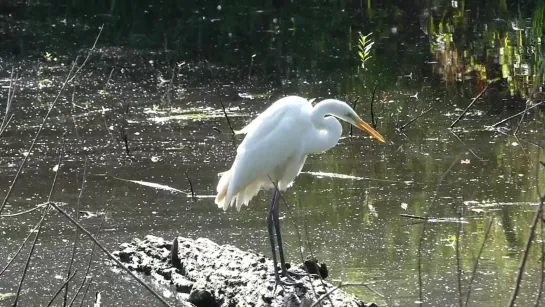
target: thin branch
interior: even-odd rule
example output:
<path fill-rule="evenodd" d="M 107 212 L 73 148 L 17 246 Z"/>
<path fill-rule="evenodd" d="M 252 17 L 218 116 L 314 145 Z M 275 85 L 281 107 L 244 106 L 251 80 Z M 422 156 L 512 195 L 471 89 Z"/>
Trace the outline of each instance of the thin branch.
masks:
<path fill-rule="evenodd" d="M 371 111 L 370 109 L 371 115 L 371 123 L 374 129 L 375 128 L 376 130 L 378 123 L 374 115 L 374 102 L 375 94 L 378 84 L 377 82 L 374 87 L 373 89 L 371 103 L 371 107 L 370 105 Z"/>
<path fill-rule="evenodd" d="M 192 201 L 196 201 L 197 197 L 196 199 L 196 194 L 195 194 L 192 182 L 189 177 L 187 173 L 188 172 L 185 172 L 185 176 L 189 184 L 190 188 Z"/>
<path fill-rule="evenodd" d="M 514 289 L 510 300 L 508 304 L 509 307 L 513 307 L 515 303 L 520 287 L 520 285 L 523 276 L 526 263 L 535 233 L 535 229 L 542 213 L 543 207 L 545 200 L 545 196 L 541 196 L 540 204 L 537 207 L 531 227 L 529 233 L 528 237 L 524 251 L 523 256 L 520 263 L 519 268 L 517 275 Z"/>
<path fill-rule="evenodd" d="M 524 120 L 526 113 L 523 113 L 521 116 L 521 117 L 517 126 L 513 134 L 514 135 L 516 135 L 518 132 L 522 124 L 522 123 Z M 526 104 L 525 110 L 526 112 L 528 108 L 528 104 Z"/>
<path fill-rule="evenodd" d="M 72 82 L 79 72 L 85 65 L 89 59 L 91 54 L 94 50 L 101 34 L 104 27 L 104 24 L 101 25 L 100 30 L 95 40 L 93 45 L 87 54 L 86 58 L 85 58 L 83 63 L 78 68 L 71 79 L 70 78 L 69 82 Z"/>
<path fill-rule="evenodd" d="M 29 213 L 30 213 L 44 207 L 45 206 L 47 206 L 47 202 L 40 204 L 33 208 L 19 212 L 11 214 L 4 214 L 0 215 L 0 217 L 15 217 Z"/>
<path fill-rule="evenodd" d="M 543 292 L 543 286 L 545 278 L 545 245 L 543 233 L 544 233 L 544 223 L 542 220 L 540 224 L 541 253 L 541 257 L 540 278 L 538 294 L 536 298 L 535 307 L 539 307 L 539 305 Z"/>
<path fill-rule="evenodd" d="M 93 258 L 96 247 L 96 244 L 93 244 L 87 265 L 87 267 L 84 276 L 80 285 L 76 293 L 70 302 L 69 307 L 71 307 L 73 304 L 78 295 L 82 289 L 88 277 L 90 271 Z M 95 239 L 96 237 L 98 241 L 100 231 L 101 231 L 105 220 L 107 215 L 107 211 L 102 217 L 101 222 L 99 225 L 98 229 L 95 234 Z M 89 278 L 89 284 L 91 279 L 92 278 Z M 84 297 L 82 298 L 82 304 L 83 302 Z"/>
<path fill-rule="evenodd" d="M 18 303 L 19 297 L 22 289 L 23 283 L 29 268 L 31 259 L 35 249 L 37 241 L 41 232 L 43 224 L 46 218 L 49 209 L 49 205 L 44 208 L 43 212 L 42 217 L 38 225 L 38 229 L 35 237 L 30 251 L 28 255 L 24 269 L 20 279 L 15 299 L 12 307 L 16 307 Z"/>
<path fill-rule="evenodd" d="M 14 116 L 14 114 L 11 114 L 5 125 L 6 126 L 0 127 L 0 138 L 7 129 L 8 126 L 9 128 L 9 125 Z"/>
<path fill-rule="evenodd" d="M 415 121 L 433 109 L 433 107 L 430 107 L 430 108 L 424 111 L 414 118 L 410 120 L 406 123 L 397 129 L 400 130 L 398 131 L 402 130 Z"/>
<path fill-rule="evenodd" d="M 455 139 L 457 139 L 470 151 L 472 155 L 480 161 L 489 161 L 485 159 L 484 159 L 479 156 L 463 141 L 461 139 L 452 129 L 446 129 L 452 134 L 457 138 Z"/>
<path fill-rule="evenodd" d="M 122 263 L 109 251 L 88 231 L 78 222 L 72 218 L 72 217 L 53 202 L 49 203 L 63 215 L 72 223 L 75 225 L 101 249 L 106 255 L 120 267 L 123 269 L 132 277 L 152 294 L 166 306 L 171 306 L 167 301 L 156 292 L 139 277 Z"/>
<path fill-rule="evenodd" d="M 10 75 L 7 99 L 5 113 L 2 121 L 0 125 L 0 130 L 4 130 L 7 125 L 6 123 L 10 109 L 14 94 L 15 90 L 14 74 L 15 70 L 12 66 L 12 70 Z M 0 135 L 2 134 L 1 132 Z"/>
<path fill-rule="evenodd" d="M 68 284 L 71 279 L 76 275 L 77 271 L 77 268 L 72 275 L 70 275 L 56 292 L 49 302 L 46 306 L 47 307 L 51 306 L 51 305 L 57 296 L 59 295 L 63 288 L 65 288 Z"/>
<path fill-rule="evenodd" d="M 226 109 L 222 99 L 220 90 L 218 88 L 218 94 L 219 100 L 222 108 L 223 114 L 224 112 L 224 117 L 226 118 L 228 125 L 232 133 L 233 137 L 233 141 L 234 143 L 235 132 L 233 128 L 229 117 L 226 111 Z"/>
<path fill-rule="evenodd" d="M 459 307 L 463 307 L 462 294 L 462 283 L 461 279 L 462 271 L 460 263 L 460 236 L 462 229 L 462 223 L 458 223 L 457 231 L 456 236 L 456 243 L 455 247 L 456 257 L 456 264 L 458 295 L 458 305 Z M 462 204 L 459 214 L 460 221 L 463 217 L 463 206 Z"/>
<path fill-rule="evenodd" d="M 521 115 L 526 113 L 532 109 L 537 107 L 543 104 L 545 101 L 540 101 L 542 102 L 537 103 L 532 106 L 525 109 L 525 110 L 518 113 L 500 121 L 491 126 L 493 128 L 494 128 L 508 121 Z"/>
<path fill-rule="evenodd" d="M 455 121 L 449 126 L 449 128 L 453 128 L 465 115 L 476 101 L 478 99 L 485 93 L 490 85 L 491 84 L 495 82 L 496 81 L 491 81 L 493 82 L 488 83 L 484 89 L 474 98 L 473 98 L 471 102 Z"/>
<path fill-rule="evenodd" d="M 89 278 L 89 282 L 88 283 L 85 291 L 82 297 L 82 300 L 80 304 L 80 307 L 82 307 L 85 300 L 85 298 L 89 290 L 92 283 L 92 278 Z M 85 279 L 84 280 L 85 282 Z"/>
<path fill-rule="evenodd" d="M 469 302 L 469 300 L 471 293 L 472 287 L 476 274 L 478 268 L 479 260 L 484 250 L 485 244 L 489 235 L 490 231 L 494 221 L 494 217 L 491 217 L 485 231 L 483 241 L 481 244 L 478 254 L 475 260 L 474 261 L 470 279 L 469 282 L 465 300 L 465 306 L 467 307 Z"/>
<path fill-rule="evenodd" d="M 0 215 L 3 210 L 10 196 L 22 170 L 31 154 L 45 124 L 49 117 L 51 112 L 56 104 L 60 96 L 67 84 L 76 62 L 75 61 L 67 77 L 57 95 L 53 102 L 51 103 L 47 112 L 38 130 L 35 135 L 30 147 L 27 152 L 22 161 L 10 186 L 0 206 Z"/>
<path fill-rule="evenodd" d="M 0 272 L 0 276 L 6 271 L 16 258 L 19 254 L 30 237 L 37 229 L 39 226 L 39 221 L 35 226 L 29 233 L 25 239 L 19 247 L 19 248 L 15 254 L 13 256 L 8 262 L 4 268 Z"/>
<path fill-rule="evenodd" d="M 84 168 L 82 182 L 79 195 L 78 195 L 75 213 L 76 219 L 79 220 L 80 212 L 80 208 L 81 200 L 85 186 L 86 180 L 88 160 L 87 156 L 84 163 Z M 71 274 L 71 272 L 74 261 L 79 238 L 78 228 L 74 226 L 74 238 L 71 256 L 68 267 L 67 274 L 67 279 Z M 64 289 L 63 307 L 67 307 L 66 306 L 68 300 L 69 284 L 69 279 L 68 279 Z"/>

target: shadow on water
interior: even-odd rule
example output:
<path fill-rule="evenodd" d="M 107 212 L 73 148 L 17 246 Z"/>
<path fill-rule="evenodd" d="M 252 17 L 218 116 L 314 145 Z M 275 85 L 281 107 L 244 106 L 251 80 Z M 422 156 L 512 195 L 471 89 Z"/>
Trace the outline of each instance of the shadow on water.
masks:
<path fill-rule="evenodd" d="M 13 66 L 16 90 L 10 111 L 14 118 L 0 139 L 0 191 L 6 193 L 25 154 L 30 156 L 3 214 L 27 210 L 47 200 L 63 135 L 66 144 L 53 199 L 65 202 L 72 213 L 80 191 L 85 158 L 89 158 L 88 176 L 82 198 L 82 223 L 94 233 L 106 212 L 101 239 L 112 251 L 124 242 L 150 234 L 170 238 L 178 235 L 209 238 L 217 242 L 268 253 L 265 219 L 269 194 L 261 192 L 245 210 L 222 212 L 212 203 L 218 174 L 230 165 L 235 151 L 220 103 L 220 96 L 235 129 L 240 128 L 279 97 L 290 94 L 322 98 L 336 97 L 351 102 L 360 97 L 356 109 L 369 122 L 373 86 L 378 85 L 373 106 L 380 131 L 389 142 L 383 146 L 356 132 L 350 138 L 347 127 L 338 146 L 324 154 L 311 156 L 295 184 L 285 195 L 291 209 L 282 208 L 286 248 L 293 263 L 311 252 L 328 264 L 333 279 L 378 282 L 371 287 L 383 296 L 362 288 L 347 289 L 365 300 L 388 306 L 408 306 L 419 300 L 417 260 L 422 225 L 402 214 L 433 217 L 426 227 L 422 248 L 423 299 L 428 306 L 457 306 L 456 243 L 460 252 L 463 296 L 489 219 L 495 218 L 481 258 L 470 301 L 473 306 L 504 305 L 509 299 L 537 201 L 538 185 L 544 191 L 545 174 L 536 161 L 543 160 L 545 114 L 539 106 L 526 115 L 518 128 L 520 116 L 492 130 L 490 126 L 544 99 L 543 1 L 496 2 L 480 1 L 357 1 L 239 2 L 235 6 L 208 1 L 135 3 L 113 1 L 75 2 L 66 6 L 53 1 L 4 1 L 0 1 L 0 115 L 4 115 Z M 53 213 L 48 218 L 33 259 L 21 301 L 49 299 L 65 277 L 72 246 L 73 230 L 64 219 Z M 123 275 L 105 265 L 101 254 L 94 263 L 92 291 L 102 291 L 105 306 L 130 301 L 130 306 L 146 306 L 154 299 Z M 38 211 L 24 216 L 0 218 L 0 260 L 11 256 L 41 216 Z M 76 79 L 64 90 L 34 149 L 28 154 L 29 145 L 76 57 L 80 66 L 103 23 L 104 27 L 96 49 Z M 539 283 L 540 245 L 533 244 L 518 303 L 525 306 L 534 304 Z M 11 301 L 25 257 L 21 255 L 0 279 L 0 302 Z M 372 58 L 362 67 L 357 53 L 359 33 L 373 33 Z M 490 81 L 494 81 L 451 132 L 447 128 Z M 85 267 L 91 245 L 84 240 L 77 254 L 77 267 Z M 398 128 L 429 108 L 434 108 L 403 129 Z M 191 181 L 198 199 L 192 202 L 187 176 Z M 160 184 L 174 189 L 164 190 L 141 182 Z M 159 287 L 165 296 L 174 296 L 169 288 Z M 295 224 L 303 239 L 300 246 Z M 460 213 L 463 218 L 457 241 Z"/>

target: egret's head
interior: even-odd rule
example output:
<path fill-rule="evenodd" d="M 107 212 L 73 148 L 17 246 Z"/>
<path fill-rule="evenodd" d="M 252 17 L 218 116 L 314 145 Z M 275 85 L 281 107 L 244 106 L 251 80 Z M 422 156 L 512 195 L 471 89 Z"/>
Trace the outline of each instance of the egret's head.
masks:
<path fill-rule="evenodd" d="M 336 100 L 337 102 L 332 104 L 332 111 L 330 114 L 349 123 L 362 130 L 368 133 L 375 138 L 381 142 L 385 142 L 385 140 L 381 134 L 373 128 L 369 124 L 362 120 L 350 106 L 344 102 Z"/>

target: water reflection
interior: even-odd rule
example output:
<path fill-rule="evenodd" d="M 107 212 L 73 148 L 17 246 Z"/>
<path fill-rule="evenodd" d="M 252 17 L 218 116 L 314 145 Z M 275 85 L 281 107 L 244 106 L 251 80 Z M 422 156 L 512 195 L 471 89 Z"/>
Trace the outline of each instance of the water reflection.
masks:
<path fill-rule="evenodd" d="M 14 123 L 0 139 L 0 190 L 6 191 L 47 107 L 62 81 L 73 57 L 66 54 L 66 35 L 76 32 L 82 45 L 94 39 L 96 23 L 107 21 L 101 51 L 91 58 L 72 96 L 68 91 L 51 116 L 6 208 L 10 212 L 28 209 L 44 201 L 50 187 L 61 137 L 66 132 L 66 152 L 54 198 L 74 205 L 77 201 L 85 157 L 89 157 L 88 181 L 81 200 L 84 209 L 92 213 L 108 212 L 102 239 L 113 250 L 121 243 L 150 233 L 170 238 L 176 235 L 199 236 L 267 253 L 265 218 L 269 195 L 261 192 L 247 210 L 222 212 L 212 202 L 218 172 L 223 171 L 233 160 L 234 146 L 222 112 L 217 88 L 237 129 L 276 99 L 287 94 L 352 100 L 361 95 L 356 110 L 369 122 L 373 87 L 378 84 L 373 106 L 379 130 L 389 142 L 383 146 L 356 132 L 351 138 L 346 131 L 338 146 L 326 154 L 311 156 L 293 188 L 284 194 L 290 208 L 282 207 L 286 249 L 292 262 L 311 252 L 328 264 L 333 279 L 377 282 L 370 286 L 381 295 L 360 286 L 348 289 L 366 301 L 375 301 L 381 305 L 408 306 L 418 300 L 417 256 L 422 224 L 401 214 L 437 218 L 428 224 L 422 247 L 423 292 L 426 305 L 457 305 L 456 243 L 459 247 L 463 295 L 488 222 L 495 217 L 482 255 L 471 298 L 474 306 L 503 305 L 508 300 L 537 200 L 537 181 L 544 192 L 545 174 L 535 161 L 545 159 L 543 134 L 545 114 L 538 108 L 526 117 L 516 136 L 510 135 L 518 125 L 518 118 L 495 131 L 486 127 L 526 107 L 528 101 L 538 101 L 543 80 L 541 33 L 543 5 L 524 2 L 520 19 L 511 7 L 481 2 L 450 1 L 423 8 L 418 1 L 373 3 L 367 8 L 343 2 L 320 6 L 303 2 L 272 10 L 251 2 L 234 6 L 209 4 L 182 11 L 180 17 L 156 3 L 146 11 L 113 6 L 109 15 L 98 14 L 104 10 L 83 2 L 71 4 L 75 10 L 98 11 L 93 20 L 47 16 L 38 8 L 28 7 L 27 16 L 37 17 L 32 24 L 18 21 L 17 27 L 27 26 L 33 30 L 0 44 L 18 43 L 21 58 L 1 56 L 1 78 L 8 76 L 10 65 L 18 66 L 20 94 L 15 100 Z M 61 281 L 71 247 L 72 229 L 58 215 L 50 215 L 26 287 L 40 291 L 23 294 L 26 301 L 49 295 Z M 104 305 L 135 298 L 134 304 L 144 306 L 152 300 L 130 281 L 124 281 L 98 258 L 93 288 L 104 292 Z M 23 218 L 0 218 L 2 259 L 12 254 L 37 220 L 39 211 Z M 539 279 L 540 244 L 535 244 L 530 255 L 519 304 L 533 305 Z M 355 44 L 358 32 L 373 33 L 376 49 L 363 70 L 359 64 Z M 452 132 L 446 129 L 489 81 L 499 78 Z M 0 279 L 0 292 L 13 293 L 23 259 Z M 38 39 L 40 22 L 53 21 L 57 28 Z M 101 215 L 88 217 L 82 223 L 95 232 Z M 181 191 L 158 189 L 126 180 L 158 183 Z M 126 154 L 120 132 L 127 132 L 131 159 Z M 396 130 L 430 107 L 434 109 L 401 130 Z M 192 202 L 186 173 L 200 198 Z M 78 257 L 83 267 L 90 245 L 85 245 Z M 119 39 L 132 49 L 108 47 Z M 118 24 L 115 19 L 129 20 L 128 27 Z M 55 56 L 43 56 L 41 45 Z M 464 223 L 455 223 L 461 213 Z M 122 17 L 122 12 L 139 15 Z"/>

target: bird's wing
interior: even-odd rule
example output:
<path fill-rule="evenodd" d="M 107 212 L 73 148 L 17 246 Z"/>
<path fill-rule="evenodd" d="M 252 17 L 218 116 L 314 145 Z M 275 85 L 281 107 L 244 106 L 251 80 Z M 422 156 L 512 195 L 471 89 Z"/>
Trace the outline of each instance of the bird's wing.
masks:
<path fill-rule="evenodd" d="M 240 130 L 235 131 L 235 134 L 247 134 L 258 127 L 264 124 L 268 123 L 272 123 L 277 122 L 279 118 L 283 116 L 284 112 L 288 109 L 290 105 L 296 106 L 300 106 L 301 104 L 308 103 L 310 106 L 313 99 L 309 101 L 301 97 L 293 96 L 288 96 L 278 100 L 274 103 L 246 126 Z"/>
<path fill-rule="evenodd" d="M 305 116 L 301 116 L 300 112 L 286 109 L 282 112 L 282 116 L 275 116 L 263 121 L 248 134 L 237 150 L 237 155 L 232 168 L 233 173 L 229 189 L 228 196 L 233 196 L 249 184 L 253 183 L 257 180 L 261 180 L 267 184 L 269 180 L 268 175 L 272 176 L 276 168 L 280 169 L 295 155 L 301 155 L 302 145 L 302 138 L 309 127 L 311 121 Z"/>

